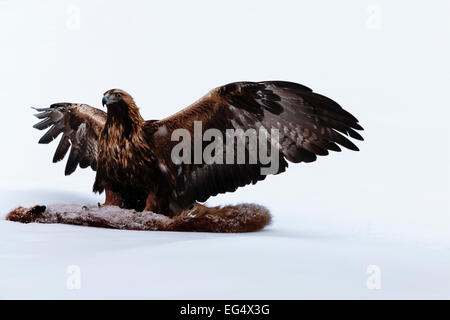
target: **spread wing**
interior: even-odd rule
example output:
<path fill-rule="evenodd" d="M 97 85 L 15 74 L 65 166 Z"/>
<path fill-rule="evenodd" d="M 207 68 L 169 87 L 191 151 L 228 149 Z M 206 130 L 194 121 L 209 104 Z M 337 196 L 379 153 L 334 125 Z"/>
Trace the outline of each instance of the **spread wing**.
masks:
<path fill-rule="evenodd" d="M 78 165 L 82 168 L 87 168 L 89 165 L 94 171 L 97 169 L 98 139 L 106 121 L 106 113 L 100 110 L 84 104 L 64 103 L 52 104 L 49 108 L 33 108 L 39 112 L 35 116 L 39 119 L 44 119 L 32 127 L 41 130 L 50 128 L 39 141 L 39 143 L 48 144 L 56 138 L 62 133 L 62 136 L 53 158 L 53 162 L 55 163 L 63 159 L 71 147 L 68 160 L 65 169 L 65 175 L 69 175 L 75 171 Z"/>
<path fill-rule="evenodd" d="M 224 133 L 228 129 L 265 129 L 269 132 L 273 129 L 278 129 L 279 139 L 275 147 L 280 156 L 278 169 L 275 174 L 285 171 L 288 161 L 296 163 L 316 161 L 317 155 L 327 155 L 329 150 L 340 151 L 340 146 L 356 151 L 359 149 L 346 136 L 359 140 L 364 140 L 356 130 L 363 130 L 357 119 L 334 101 L 313 91 L 305 86 L 295 83 L 279 81 L 270 81 L 266 82 L 243 82 L 233 83 L 214 89 L 194 104 L 168 118 L 146 124 L 152 134 L 153 143 L 157 151 L 155 155 L 158 159 L 161 171 L 172 185 L 175 199 L 181 203 L 188 204 L 194 201 L 206 201 L 210 196 L 235 190 L 239 187 L 262 180 L 266 177 L 260 170 L 263 166 L 259 157 L 256 164 L 219 164 L 215 163 L 187 164 L 175 165 L 171 159 L 171 150 L 177 142 L 170 141 L 174 129 L 183 128 L 193 133 L 194 121 L 201 121 L 203 133 L 206 129 L 214 128 Z M 267 139 L 267 143 L 273 143 L 269 135 L 258 140 Z M 246 160 L 249 154 L 249 144 L 246 143 Z"/>

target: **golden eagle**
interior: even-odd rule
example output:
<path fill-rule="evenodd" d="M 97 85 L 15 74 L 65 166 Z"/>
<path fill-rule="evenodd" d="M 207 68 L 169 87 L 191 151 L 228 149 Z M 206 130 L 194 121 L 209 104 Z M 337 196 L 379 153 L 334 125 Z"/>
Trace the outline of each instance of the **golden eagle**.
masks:
<path fill-rule="evenodd" d="M 113 205 L 138 211 L 147 210 L 170 216 L 174 216 L 200 202 L 220 193 L 231 192 L 242 186 L 262 180 L 267 176 L 260 170 L 265 166 L 259 157 L 253 162 L 235 163 L 177 162 L 173 160 L 172 150 L 180 142 L 172 138 L 176 129 L 183 129 L 194 135 L 196 121 L 201 123 L 203 131 L 213 129 L 226 135 L 228 130 L 277 129 L 279 133 L 277 142 L 271 139 L 270 134 L 258 139 L 275 147 L 275 152 L 279 159 L 278 167 L 274 174 L 284 172 L 289 162 L 314 162 L 318 155 L 327 155 L 330 151 L 341 151 L 339 145 L 352 150 L 359 150 L 346 136 L 359 140 L 364 140 L 356 130 L 363 130 L 357 119 L 334 101 L 300 84 L 282 81 L 267 81 L 263 82 L 235 82 L 216 88 L 188 107 L 165 119 L 147 121 L 143 119 L 133 98 L 123 90 L 111 89 L 104 93 L 102 104 L 107 107 L 107 113 L 85 104 L 69 103 L 56 103 L 47 108 L 37 108 L 36 118 L 44 119 L 33 127 L 42 130 L 51 127 L 38 142 L 47 144 L 62 133 L 62 137 L 54 155 L 53 162 L 61 161 L 71 148 L 64 173 L 69 176 L 79 165 L 82 169 L 90 166 L 97 173 L 92 191 L 106 194 L 105 205 Z M 248 140 L 245 144 L 245 154 L 248 158 L 250 153 Z M 204 150 L 207 142 L 202 141 L 200 147 Z M 225 157 L 229 149 L 222 148 Z"/>

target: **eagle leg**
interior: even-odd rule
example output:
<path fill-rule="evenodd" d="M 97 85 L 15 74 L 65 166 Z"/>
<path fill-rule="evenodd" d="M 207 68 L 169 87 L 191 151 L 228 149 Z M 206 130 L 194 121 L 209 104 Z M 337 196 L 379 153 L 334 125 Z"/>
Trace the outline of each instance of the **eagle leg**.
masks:
<path fill-rule="evenodd" d="M 107 189 L 106 190 L 105 194 L 106 194 L 104 206 L 115 206 L 122 207 L 123 205 L 123 200 L 120 194 Z"/>

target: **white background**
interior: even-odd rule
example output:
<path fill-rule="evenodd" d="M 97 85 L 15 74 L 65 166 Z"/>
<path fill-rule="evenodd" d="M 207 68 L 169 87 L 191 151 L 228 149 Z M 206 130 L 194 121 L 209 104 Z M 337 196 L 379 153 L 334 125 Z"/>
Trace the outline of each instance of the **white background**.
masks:
<path fill-rule="evenodd" d="M 36 121 L 30 106 L 43 107 L 55 102 L 82 102 L 101 108 L 102 93 L 111 88 L 122 88 L 132 94 L 146 119 L 158 119 L 169 115 L 188 105 L 216 86 L 236 81 L 283 80 L 298 82 L 332 98 L 357 117 L 365 129 L 359 154 L 348 150 L 320 158 L 315 163 L 291 165 L 286 174 L 270 177 L 262 182 L 210 200 L 209 204 L 253 202 L 269 206 L 275 221 L 266 231 L 251 235 L 206 235 L 129 232 L 67 226 L 26 226 L 0 220 L 0 275 L 0 297 L 44 297 L 89 298 L 93 297 L 182 298 L 385 298 L 450 297 L 449 139 L 450 73 L 450 1 L 194 1 L 23 1 L 1 0 L 0 5 L 0 90 L 1 112 L 0 139 L 0 206 L 2 218 L 12 207 L 48 201 L 84 203 L 102 201 L 102 196 L 90 195 L 95 172 L 79 169 L 69 177 L 64 176 L 65 161 L 55 164 L 50 163 L 57 143 L 38 145 L 37 141 L 43 133 L 31 128 Z M 82 275 L 91 280 L 76 292 L 65 289 L 66 265 L 82 265 Z M 373 264 L 378 265 L 387 278 L 381 290 L 366 289 L 366 267 Z M 163 287 L 162 276 L 154 281 L 146 277 L 159 272 L 174 280 L 171 288 Z M 102 260 L 97 254 L 118 248 Z M 124 280 L 131 272 L 136 282 Z M 30 273 L 29 266 L 34 263 L 35 272 Z M 207 272 L 198 263 L 210 266 Z M 197 279 L 209 276 L 204 282 Z"/>

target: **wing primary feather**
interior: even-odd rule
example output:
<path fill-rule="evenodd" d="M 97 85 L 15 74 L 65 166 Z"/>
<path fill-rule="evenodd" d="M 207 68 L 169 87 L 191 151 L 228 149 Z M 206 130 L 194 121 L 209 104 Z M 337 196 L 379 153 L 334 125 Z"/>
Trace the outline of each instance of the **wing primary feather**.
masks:
<path fill-rule="evenodd" d="M 42 108 L 30 107 L 33 109 L 39 112 L 47 111 L 51 111 L 53 109 L 51 108 Z"/>
<path fill-rule="evenodd" d="M 355 151 L 359 151 L 359 148 L 353 143 L 348 139 L 341 134 L 335 131 L 334 134 L 334 138 L 335 142 L 348 149 Z"/>
<path fill-rule="evenodd" d="M 53 111 L 45 111 L 41 112 L 33 115 L 39 119 L 42 119 L 50 117 L 50 116 L 52 112 Z"/>
<path fill-rule="evenodd" d="M 352 129 L 353 128 L 357 130 L 364 130 L 364 128 L 360 125 L 358 124 L 360 123 L 353 123 L 352 125 Z"/>
<path fill-rule="evenodd" d="M 347 129 L 349 136 L 353 138 L 358 140 L 363 141 L 364 139 L 359 133 L 350 128 L 348 129 Z"/>
<path fill-rule="evenodd" d="M 32 127 L 39 130 L 43 130 L 49 127 L 54 124 L 53 120 L 50 118 L 48 118 L 44 120 L 39 122 Z"/>
<path fill-rule="evenodd" d="M 65 156 L 71 144 L 70 145 L 69 137 L 65 135 L 63 135 L 59 143 L 54 155 L 53 162 L 54 163 L 61 161 Z"/>
<path fill-rule="evenodd" d="M 78 149 L 72 146 L 69 156 L 66 166 L 65 170 L 65 174 L 66 176 L 71 174 L 75 171 L 77 166 L 79 162 L 79 153 Z"/>

